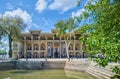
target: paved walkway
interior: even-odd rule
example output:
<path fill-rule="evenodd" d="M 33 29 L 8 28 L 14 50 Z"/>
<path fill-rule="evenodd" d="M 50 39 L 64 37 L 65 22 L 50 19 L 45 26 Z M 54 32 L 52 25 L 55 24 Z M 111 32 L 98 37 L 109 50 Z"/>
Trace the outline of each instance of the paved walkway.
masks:
<path fill-rule="evenodd" d="M 47 61 L 68 61 L 68 59 L 66 58 L 47 58 Z M 27 59 L 29 61 L 46 61 L 46 59 L 44 58 L 36 59 L 38 58 L 31 58 Z M 88 59 L 86 58 L 77 58 L 79 59 L 75 58 L 74 59 L 70 59 L 70 61 L 82 61 L 80 60 L 84 61 L 88 61 Z M 21 61 L 25 61 L 27 60 L 25 59 L 18 59 Z"/>

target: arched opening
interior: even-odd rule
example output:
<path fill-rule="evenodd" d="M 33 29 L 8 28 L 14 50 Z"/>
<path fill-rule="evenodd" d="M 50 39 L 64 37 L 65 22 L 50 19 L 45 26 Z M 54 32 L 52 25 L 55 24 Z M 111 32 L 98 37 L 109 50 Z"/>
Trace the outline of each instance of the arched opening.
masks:
<path fill-rule="evenodd" d="M 57 58 L 59 57 L 58 50 L 60 49 L 56 48 L 55 49 L 54 57 Z"/>
<path fill-rule="evenodd" d="M 75 50 L 79 50 L 80 46 L 79 48 L 79 44 L 76 44 L 75 46 Z"/>
<path fill-rule="evenodd" d="M 39 45 L 37 44 L 34 45 L 34 50 L 38 50 L 39 49 Z"/>
<path fill-rule="evenodd" d="M 45 44 L 41 44 L 41 50 L 45 50 Z"/>
<path fill-rule="evenodd" d="M 31 44 L 27 44 L 27 50 L 31 50 Z"/>
<path fill-rule="evenodd" d="M 25 52 L 21 51 L 19 53 L 19 58 L 24 58 L 24 53 Z"/>
<path fill-rule="evenodd" d="M 34 52 L 33 54 L 33 58 L 38 58 L 39 56 L 38 57 L 38 52 Z"/>
<path fill-rule="evenodd" d="M 73 45 L 71 44 L 70 43 L 69 50 L 73 50 Z"/>
<path fill-rule="evenodd" d="M 41 52 L 40 54 L 40 58 L 44 58 L 45 56 L 45 52 Z"/>
<path fill-rule="evenodd" d="M 73 56 L 73 52 L 69 52 L 69 57 L 72 58 Z"/>
<path fill-rule="evenodd" d="M 32 56 L 31 52 L 27 52 L 27 56 L 25 57 L 30 58 L 32 57 Z"/>
<path fill-rule="evenodd" d="M 76 58 L 79 58 L 80 57 L 80 53 L 78 52 L 76 52 L 75 55 Z"/>

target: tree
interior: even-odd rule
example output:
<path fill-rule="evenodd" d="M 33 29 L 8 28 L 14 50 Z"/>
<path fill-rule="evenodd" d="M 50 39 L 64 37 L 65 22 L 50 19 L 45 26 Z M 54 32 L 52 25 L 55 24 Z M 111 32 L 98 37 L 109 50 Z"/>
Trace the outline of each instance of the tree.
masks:
<path fill-rule="evenodd" d="M 0 37 L 3 36 L 7 36 L 9 41 L 9 57 L 12 57 L 12 41 L 15 40 L 13 41 L 18 40 L 20 39 L 20 34 L 22 30 L 25 30 L 23 29 L 27 26 L 20 17 L 15 17 L 5 16 L 7 17 L 1 16 L 0 19 Z"/>
<path fill-rule="evenodd" d="M 84 42 L 87 47 L 85 50 L 84 48 L 84 50 L 89 52 L 93 58 L 93 56 L 96 57 L 91 59 L 95 61 L 98 63 L 98 64 L 104 67 L 110 62 L 120 62 L 120 47 L 119 42 L 120 44 L 120 37 L 119 39 L 120 33 L 120 0 L 93 0 L 91 1 L 89 0 L 87 5 L 84 7 L 86 10 L 86 14 L 90 16 L 88 17 L 92 17 L 91 18 L 92 23 L 90 24 L 86 24 L 79 28 L 81 29 L 78 30 L 82 31 L 83 34 L 81 38 L 79 39 L 83 42 Z M 115 77 L 117 78 L 119 77 L 120 79 L 120 67 L 117 66 L 113 68 L 113 71 L 117 73 L 116 74 L 113 78 Z M 88 38 L 84 37 L 87 33 L 88 34 Z M 80 18 L 81 21 L 81 15 L 80 17 L 78 19 Z M 99 55 L 97 58 L 96 55 Z M 83 16 L 85 16 L 85 14 L 82 15 Z M 84 40 L 85 39 L 87 40 Z"/>
<path fill-rule="evenodd" d="M 6 44 L 5 44 L 1 42 L 0 43 L 0 54 L 2 61 L 2 63 L 5 58 L 6 54 L 7 54 L 6 50 L 5 46 L 6 48 Z"/>
<path fill-rule="evenodd" d="M 57 31 L 57 35 L 58 37 L 62 37 L 63 36 L 65 40 L 66 50 L 67 57 L 70 62 L 69 53 L 68 49 L 71 42 L 72 36 L 74 33 L 75 28 L 77 27 L 77 23 L 74 18 L 71 18 L 65 21 L 61 20 L 59 21 L 55 24 Z"/>

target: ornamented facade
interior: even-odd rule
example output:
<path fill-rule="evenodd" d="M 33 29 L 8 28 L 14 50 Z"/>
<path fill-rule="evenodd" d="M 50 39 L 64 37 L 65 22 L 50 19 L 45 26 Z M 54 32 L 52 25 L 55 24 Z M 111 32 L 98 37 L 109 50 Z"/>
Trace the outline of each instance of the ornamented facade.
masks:
<path fill-rule="evenodd" d="M 59 39 L 56 35 L 57 30 L 56 32 L 56 30 L 52 30 L 52 32 L 50 33 L 44 33 L 39 30 L 40 31 L 36 30 L 32 30 L 30 31 L 28 32 L 30 33 L 26 33 L 22 34 L 23 39 L 22 42 L 15 42 L 14 40 L 13 45 L 13 54 L 14 56 L 17 52 L 17 55 L 21 58 L 46 58 L 44 57 L 53 58 L 65 58 L 67 57 L 66 53 L 66 49 L 65 38 L 63 37 L 59 37 Z M 69 48 L 69 56 L 72 57 L 78 57 L 76 58 L 84 57 L 85 55 L 82 50 L 82 45 L 79 40 L 80 34 L 81 33 L 74 33 L 72 36 L 70 44 L 68 50 Z"/>

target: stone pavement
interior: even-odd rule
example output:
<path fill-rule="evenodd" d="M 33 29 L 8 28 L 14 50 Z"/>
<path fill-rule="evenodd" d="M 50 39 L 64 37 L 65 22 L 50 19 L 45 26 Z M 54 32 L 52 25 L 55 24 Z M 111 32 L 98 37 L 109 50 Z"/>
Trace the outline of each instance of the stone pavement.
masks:
<path fill-rule="evenodd" d="M 47 58 L 47 61 L 68 61 L 68 59 L 66 58 Z M 28 61 L 46 61 L 46 59 L 44 58 L 27 58 Z M 74 59 L 70 59 L 70 61 L 88 61 L 88 59 L 86 58 L 72 58 Z M 26 61 L 26 59 L 18 59 L 21 61 Z"/>

